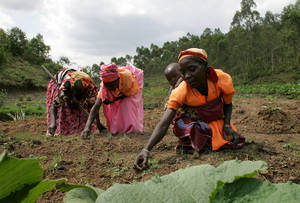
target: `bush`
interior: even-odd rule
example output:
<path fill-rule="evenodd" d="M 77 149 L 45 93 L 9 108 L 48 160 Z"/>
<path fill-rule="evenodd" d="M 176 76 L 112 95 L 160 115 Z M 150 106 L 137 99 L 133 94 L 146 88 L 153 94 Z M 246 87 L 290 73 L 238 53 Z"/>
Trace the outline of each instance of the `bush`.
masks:
<path fill-rule="evenodd" d="M 4 101 L 7 97 L 7 91 L 5 89 L 1 89 L 0 92 L 0 107 L 3 105 Z"/>
<path fill-rule="evenodd" d="M 7 62 L 7 58 L 5 52 L 5 50 L 4 49 L 0 47 L 0 65 L 3 64 Z"/>
<path fill-rule="evenodd" d="M 27 96 L 26 99 L 26 101 L 32 101 L 31 97 L 29 96 Z"/>

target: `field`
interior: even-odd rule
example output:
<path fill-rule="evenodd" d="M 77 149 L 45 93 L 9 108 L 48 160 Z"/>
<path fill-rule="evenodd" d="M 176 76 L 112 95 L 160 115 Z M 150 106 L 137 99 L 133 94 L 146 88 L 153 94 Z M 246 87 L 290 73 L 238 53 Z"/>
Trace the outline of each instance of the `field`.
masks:
<path fill-rule="evenodd" d="M 177 139 L 172 133 L 171 126 L 166 136 L 151 152 L 150 166 L 147 170 L 140 172 L 133 170 L 133 164 L 135 157 L 146 143 L 153 129 L 160 119 L 163 113 L 163 102 L 165 98 L 160 95 L 166 95 L 166 83 L 153 87 L 154 80 L 145 84 L 144 99 L 145 103 L 144 130 L 143 134 L 137 134 L 112 136 L 108 134 L 98 134 L 92 135 L 90 140 L 82 140 L 79 135 L 51 137 L 44 136 L 46 132 L 46 121 L 45 116 L 27 118 L 14 121 L 0 122 L 0 153 L 6 148 L 12 156 L 21 157 L 38 157 L 45 156 L 46 158 L 41 164 L 44 170 L 44 178 L 54 179 L 67 178 L 69 183 L 82 184 L 90 184 L 103 189 L 110 187 L 114 182 L 125 183 L 131 183 L 135 181 L 145 181 L 156 175 L 164 175 L 189 165 L 210 164 L 216 166 L 227 160 L 235 159 L 244 160 L 262 160 L 268 163 L 268 170 L 259 174 L 257 178 L 275 183 L 291 181 L 300 184 L 300 100 L 295 100 L 261 95 L 262 98 L 246 98 L 240 95 L 234 98 L 232 120 L 238 130 L 246 139 L 246 146 L 238 150 L 207 151 L 200 154 L 190 154 L 176 153 L 174 149 L 177 143 Z M 41 197 L 37 202 L 61 202 L 65 193 L 52 190 Z M 44 100 L 44 93 L 31 95 L 32 101 L 26 101 L 27 95 L 21 102 L 19 97 L 8 97 L 7 103 L 34 103 L 35 98 L 38 105 Z M 104 120 L 103 115 L 100 120 Z"/>

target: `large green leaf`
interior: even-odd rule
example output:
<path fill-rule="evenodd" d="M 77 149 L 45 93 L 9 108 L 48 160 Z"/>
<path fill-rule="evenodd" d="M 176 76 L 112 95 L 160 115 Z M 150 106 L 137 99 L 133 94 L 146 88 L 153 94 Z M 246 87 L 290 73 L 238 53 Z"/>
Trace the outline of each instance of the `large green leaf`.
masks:
<path fill-rule="evenodd" d="M 57 183 L 60 183 L 66 181 L 66 179 L 61 179 L 57 180 L 44 180 L 42 181 L 29 191 L 29 192 L 26 196 L 22 201 L 22 203 L 31 203 L 36 201 L 43 193 L 48 191 L 52 189 L 56 186 Z"/>
<path fill-rule="evenodd" d="M 95 203 L 96 199 L 97 199 L 97 195 L 93 189 L 92 188 L 84 187 L 78 187 L 74 189 L 73 189 L 67 193 L 65 197 L 64 198 L 64 202 L 67 203 Z"/>
<path fill-rule="evenodd" d="M 44 158 L 40 158 L 18 159 L 7 155 L 7 151 L 4 151 L 0 157 L 0 200 L 12 193 L 22 189 L 26 185 L 31 185 L 37 183 L 39 183 L 43 173 L 43 171 L 39 164 L 39 161 Z"/>
<path fill-rule="evenodd" d="M 90 189 L 94 192 L 96 196 L 100 195 L 100 194 L 105 191 L 104 190 L 94 187 L 90 185 L 85 185 L 71 184 L 63 183 L 59 185 L 55 188 L 58 190 L 62 191 L 67 192 L 76 188 L 85 188 Z"/>
<path fill-rule="evenodd" d="M 226 184 L 219 190 L 213 202 L 220 202 L 224 203 L 229 202 L 234 202 L 238 203 L 249 202 L 280 203 L 282 202 L 289 203 L 294 203 L 292 202 L 298 203 L 300 199 L 300 185 L 289 183 L 272 184 L 268 182 L 259 180 L 252 178 L 243 178 L 232 183 Z"/>
<path fill-rule="evenodd" d="M 130 185 L 126 184 L 115 184 L 97 197 L 96 203 L 109 202 L 166 202 L 209 202 L 210 198 L 214 197 L 216 192 L 216 188 L 221 188 L 226 183 L 231 183 L 234 181 L 243 177 L 251 177 L 260 171 L 267 169 L 265 162 L 259 161 L 245 161 L 243 162 L 235 160 L 225 162 L 217 168 L 209 165 L 204 165 L 189 167 L 177 171 L 161 177 L 155 177 L 154 179 L 141 183 L 135 183 Z"/>

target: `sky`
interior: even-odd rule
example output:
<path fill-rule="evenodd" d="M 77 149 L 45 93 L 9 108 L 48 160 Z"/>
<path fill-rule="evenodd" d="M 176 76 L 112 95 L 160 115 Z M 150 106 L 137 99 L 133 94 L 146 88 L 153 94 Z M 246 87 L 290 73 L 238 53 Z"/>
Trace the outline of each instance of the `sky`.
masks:
<path fill-rule="evenodd" d="M 223 33 L 228 32 L 235 12 L 240 9 L 240 0 L 121 0 L 111 1 L 97 0 L 0 0 L 0 28 L 7 30 L 13 27 L 17 27 L 26 33 L 27 38 L 30 39 L 39 33 L 42 34 L 45 43 L 51 47 L 50 56 L 54 61 L 58 60 L 60 56 L 67 56 L 76 68 L 94 64 L 98 64 L 102 61 L 109 64 L 111 57 L 120 57 L 128 54 L 132 56 L 136 54 L 136 48 L 141 46 L 150 47 L 151 43 L 162 46 L 164 42 L 177 40 L 188 33 L 196 35 L 201 35 L 205 28 L 220 28 Z M 256 8 L 263 17 L 266 11 L 270 11 L 273 13 L 281 13 L 284 7 L 290 4 L 294 4 L 297 0 L 254 0 L 257 6 Z"/>

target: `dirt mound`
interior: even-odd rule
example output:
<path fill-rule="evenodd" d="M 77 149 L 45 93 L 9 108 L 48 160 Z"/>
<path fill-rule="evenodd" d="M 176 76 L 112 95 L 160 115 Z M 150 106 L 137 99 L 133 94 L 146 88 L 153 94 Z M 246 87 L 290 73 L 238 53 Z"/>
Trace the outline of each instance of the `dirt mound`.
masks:
<path fill-rule="evenodd" d="M 262 133 L 260 132 L 267 133 L 290 133 L 294 132 L 294 120 L 293 122 L 291 116 L 289 116 L 287 112 L 285 112 L 279 108 L 267 108 L 258 112 L 258 121 L 256 122 L 257 126 L 261 129 L 257 129 L 257 132 Z"/>
<path fill-rule="evenodd" d="M 277 134 L 296 133 L 300 133 L 300 121 L 299 116 L 300 112 L 297 106 L 298 102 L 292 100 L 288 102 L 279 100 L 271 103 L 266 101 L 262 99 L 253 99 L 252 98 L 253 102 L 239 103 L 236 107 L 234 113 L 237 115 L 233 115 L 236 119 L 238 123 L 242 124 L 243 128 L 247 128 L 248 131 L 253 132 L 267 134 Z"/>

